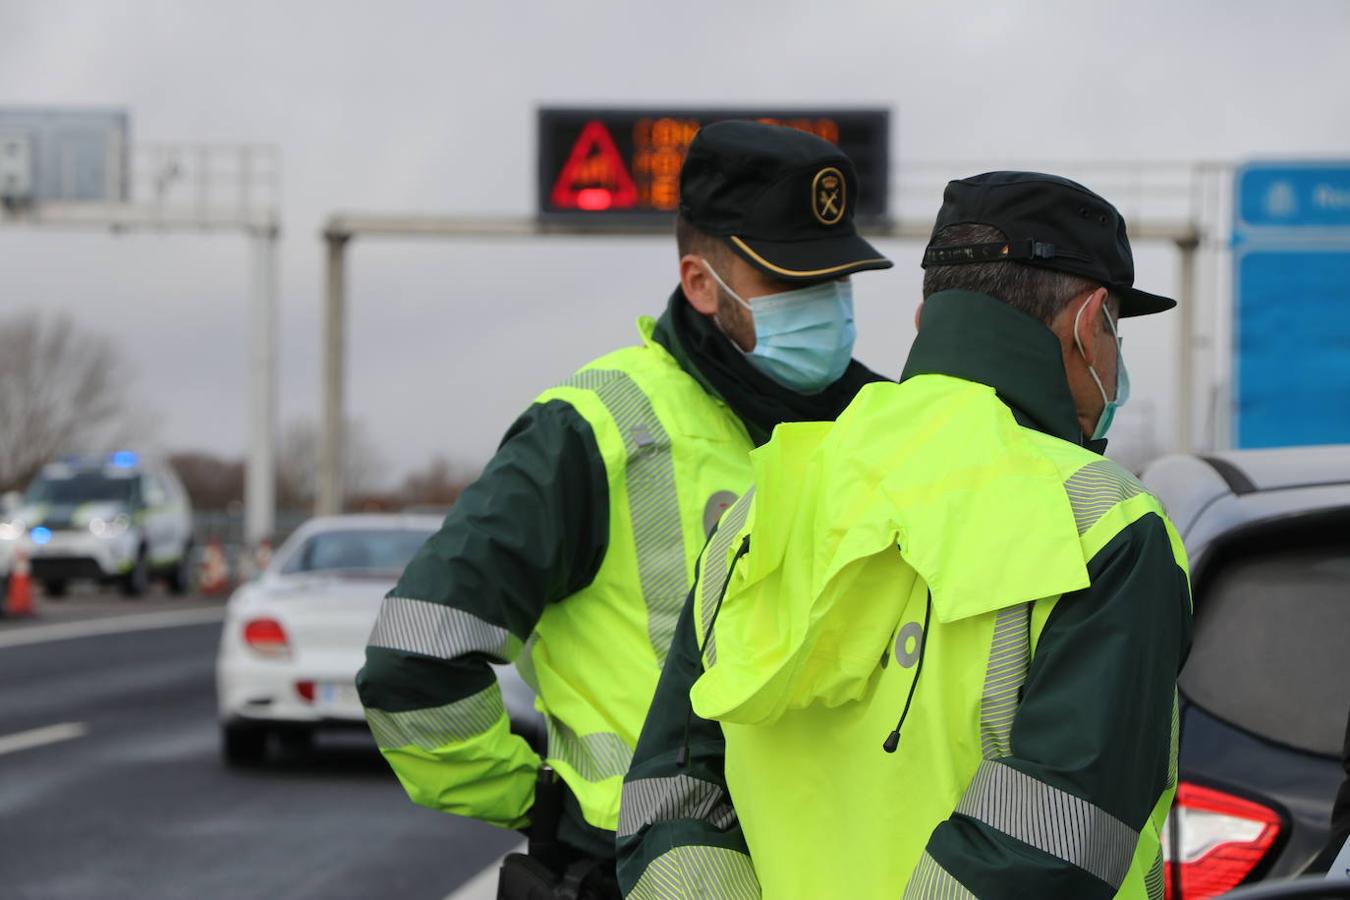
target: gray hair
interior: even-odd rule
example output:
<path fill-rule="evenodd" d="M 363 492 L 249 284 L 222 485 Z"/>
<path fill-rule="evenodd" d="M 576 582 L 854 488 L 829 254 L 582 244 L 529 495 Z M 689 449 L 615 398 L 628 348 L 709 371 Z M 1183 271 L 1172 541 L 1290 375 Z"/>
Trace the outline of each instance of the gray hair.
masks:
<path fill-rule="evenodd" d="M 1075 297 L 1099 287 L 1098 283 L 1078 276 L 1007 260 L 931 267 L 925 270 L 923 285 L 924 300 L 940 291 L 958 289 L 989 295 L 1035 318 L 1048 326 L 1065 306 Z M 1006 241 L 1006 236 L 997 228 L 977 223 L 946 226 L 931 243 L 931 247 L 941 247 Z"/>

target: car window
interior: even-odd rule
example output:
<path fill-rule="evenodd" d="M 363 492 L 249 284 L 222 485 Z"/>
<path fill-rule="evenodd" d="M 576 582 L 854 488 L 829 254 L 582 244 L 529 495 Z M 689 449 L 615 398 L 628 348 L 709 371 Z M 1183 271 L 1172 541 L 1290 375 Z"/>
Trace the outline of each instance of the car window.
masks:
<path fill-rule="evenodd" d="M 328 571 L 363 571 L 400 572 L 430 535 L 430 531 L 408 529 L 352 530 L 320 532 L 308 538 L 287 557 L 281 568 L 282 574 Z"/>
<path fill-rule="evenodd" d="M 1350 705 L 1350 541 L 1344 529 L 1305 529 L 1233 549 L 1214 563 L 1197 595 L 1194 645 L 1179 683 L 1184 694 L 1211 712 L 1257 735 L 1310 752 L 1337 756 L 1343 744 L 1346 712 Z"/>
<path fill-rule="evenodd" d="M 135 483 L 138 479 L 133 475 L 109 476 L 97 471 L 89 471 L 57 476 L 43 476 L 32 483 L 25 496 L 25 502 L 33 504 L 69 505 L 96 502 L 117 502 L 130 505 L 136 497 Z"/>

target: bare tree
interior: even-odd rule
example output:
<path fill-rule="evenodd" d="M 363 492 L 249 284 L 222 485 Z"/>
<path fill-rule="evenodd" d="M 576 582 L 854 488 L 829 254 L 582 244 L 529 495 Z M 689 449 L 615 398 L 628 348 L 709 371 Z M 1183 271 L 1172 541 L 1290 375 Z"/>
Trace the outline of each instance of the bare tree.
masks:
<path fill-rule="evenodd" d="M 290 422 L 284 430 L 280 456 L 277 468 L 279 497 L 283 506 L 306 507 L 313 504 L 317 491 L 317 468 L 320 438 L 318 426 L 313 420 L 302 419 Z M 344 493 L 348 500 L 370 494 L 377 486 L 385 465 L 367 430 L 359 420 L 348 420 L 343 435 L 343 469 Z"/>
<path fill-rule="evenodd" d="M 411 472 L 406 476 L 399 491 L 403 504 L 411 506 L 449 507 L 454 503 L 471 478 L 457 470 L 445 457 L 436 456 L 422 468 Z"/>
<path fill-rule="evenodd" d="M 318 452 L 318 430 L 312 420 L 297 420 L 289 423 L 284 430 L 276 465 L 278 501 L 283 508 L 300 508 L 312 506 L 315 498 L 317 477 L 316 472 Z"/>
<path fill-rule="evenodd" d="M 196 510 L 225 510 L 236 504 L 242 504 L 244 492 L 245 468 L 242 460 L 221 458 L 208 453 L 188 451 L 169 455 L 168 461 L 178 475 Z"/>
<path fill-rule="evenodd" d="M 127 364 L 110 339 L 80 329 L 67 315 L 45 317 L 33 310 L 0 318 L 0 491 L 23 487 L 44 464 L 60 454 L 101 452 L 127 442 L 138 430 L 128 418 Z"/>

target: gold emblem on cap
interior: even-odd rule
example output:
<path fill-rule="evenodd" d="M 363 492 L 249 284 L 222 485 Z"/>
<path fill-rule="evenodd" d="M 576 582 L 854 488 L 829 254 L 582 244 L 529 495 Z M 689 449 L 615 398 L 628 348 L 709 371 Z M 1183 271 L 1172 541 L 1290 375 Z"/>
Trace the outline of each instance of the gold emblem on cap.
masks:
<path fill-rule="evenodd" d="M 828 226 L 835 225 L 843 219 L 846 203 L 846 186 L 843 174 L 837 168 L 830 167 L 820 170 L 815 176 L 812 183 L 812 211 L 817 220 Z"/>

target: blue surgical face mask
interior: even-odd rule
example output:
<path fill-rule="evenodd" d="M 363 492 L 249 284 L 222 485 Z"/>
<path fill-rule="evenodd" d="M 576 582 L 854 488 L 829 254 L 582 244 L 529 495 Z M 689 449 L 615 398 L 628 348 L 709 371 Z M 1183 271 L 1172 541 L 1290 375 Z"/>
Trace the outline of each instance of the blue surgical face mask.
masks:
<path fill-rule="evenodd" d="M 1130 388 L 1129 375 L 1123 356 L 1123 341 L 1119 334 L 1117 325 L 1107 310 L 1102 309 L 1117 344 L 1116 385 L 1115 399 L 1109 399 L 1099 376 L 1091 365 L 1088 366 L 1089 373 L 1098 387 L 1103 397 L 1104 405 L 1091 438 L 1093 440 L 1104 439 L 1111 426 L 1116 410 L 1123 406 L 1129 400 Z M 1075 317 L 1074 326 L 1075 345 L 1086 360 L 1086 356 L 1078 335 L 1078 322 L 1087 304 L 1083 303 Z"/>
<path fill-rule="evenodd" d="M 856 336 L 851 285 L 848 280 L 833 280 L 794 290 L 754 298 L 754 307 L 735 293 L 705 261 L 709 273 L 727 294 L 752 313 L 757 341 L 753 350 L 745 354 L 747 361 L 763 374 L 783 386 L 803 394 L 818 393 L 840 378 L 849 365 Z"/>

